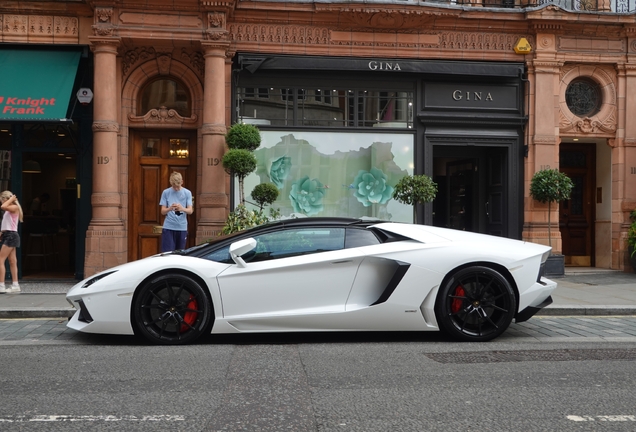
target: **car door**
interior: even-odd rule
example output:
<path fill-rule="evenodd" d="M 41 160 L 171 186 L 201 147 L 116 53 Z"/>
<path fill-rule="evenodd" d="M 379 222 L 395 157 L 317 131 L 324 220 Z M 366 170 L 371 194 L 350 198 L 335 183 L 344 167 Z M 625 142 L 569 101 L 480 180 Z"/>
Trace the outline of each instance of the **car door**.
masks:
<path fill-rule="evenodd" d="M 361 248 L 345 249 L 345 229 L 340 227 L 326 227 L 322 228 L 294 228 L 259 235 L 254 237 L 257 242 L 256 249 L 242 256 L 247 266 L 232 265 L 217 277 L 222 297 L 224 317 L 245 319 L 269 316 L 292 316 L 338 312 L 343 312 L 358 268 L 364 256 Z"/>

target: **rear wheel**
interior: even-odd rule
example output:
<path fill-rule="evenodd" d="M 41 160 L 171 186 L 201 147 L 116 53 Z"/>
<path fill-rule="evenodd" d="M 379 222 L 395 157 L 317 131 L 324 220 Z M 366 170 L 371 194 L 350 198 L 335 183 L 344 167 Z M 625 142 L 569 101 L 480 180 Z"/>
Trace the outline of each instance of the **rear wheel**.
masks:
<path fill-rule="evenodd" d="M 132 318 L 136 332 L 151 342 L 157 344 L 185 344 L 193 342 L 205 333 L 209 333 L 213 320 L 213 311 L 211 302 L 205 290 L 192 278 L 179 274 L 165 274 L 151 280 L 141 287 L 134 301 Z"/>
<path fill-rule="evenodd" d="M 441 330 L 445 331 L 456 339 L 464 341 L 487 341 L 495 338 L 502 334 L 509 326 L 514 316 L 516 307 L 516 298 L 514 290 L 506 278 L 496 271 L 490 268 L 481 266 L 475 266 L 460 270 L 449 279 L 441 289 L 437 297 L 435 309 L 436 317 Z"/>

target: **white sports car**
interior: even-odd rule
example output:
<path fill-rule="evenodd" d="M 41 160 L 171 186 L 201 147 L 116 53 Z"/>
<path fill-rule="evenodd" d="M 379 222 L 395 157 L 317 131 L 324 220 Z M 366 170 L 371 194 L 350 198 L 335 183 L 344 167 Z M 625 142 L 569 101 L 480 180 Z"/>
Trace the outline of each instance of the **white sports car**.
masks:
<path fill-rule="evenodd" d="M 67 299 L 77 310 L 67 327 L 83 332 L 142 336 L 156 344 L 183 344 L 193 342 L 203 334 L 232 333 L 324 331 L 418 331 L 441 330 L 462 341 L 486 341 L 501 335 L 513 320 L 524 321 L 552 302 L 550 295 L 557 284 L 543 277 L 542 272 L 551 248 L 543 245 L 460 231 L 421 225 L 336 218 L 304 218 L 281 221 L 261 226 L 188 249 L 165 253 L 115 267 L 81 281 L 68 292 Z"/>

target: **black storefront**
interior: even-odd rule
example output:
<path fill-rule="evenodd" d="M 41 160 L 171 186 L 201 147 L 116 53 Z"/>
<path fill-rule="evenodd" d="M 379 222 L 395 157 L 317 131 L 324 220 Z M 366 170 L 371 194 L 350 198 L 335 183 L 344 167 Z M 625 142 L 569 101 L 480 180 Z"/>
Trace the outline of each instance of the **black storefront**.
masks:
<path fill-rule="evenodd" d="M 0 91 L 0 153 L 2 160 L 0 175 L 2 190 L 9 189 L 18 196 L 24 213 L 24 222 L 18 226 L 22 241 L 18 253 L 19 278 L 49 279 L 70 278 L 82 279 L 83 275 L 85 243 L 85 234 L 90 218 L 92 139 L 92 105 L 79 103 L 77 93 L 80 88 L 93 88 L 92 55 L 86 46 L 7 45 L 0 46 L 2 61 L 6 66 Z"/>
<path fill-rule="evenodd" d="M 400 166 L 393 171 L 429 175 L 438 183 L 439 191 L 435 201 L 418 212 L 418 222 L 521 239 L 523 211 L 524 108 L 524 65 L 520 63 L 477 62 L 290 56 L 272 56 L 244 53 L 236 56 L 233 72 L 233 121 L 253 121 L 264 133 L 271 129 L 283 130 L 295 136 L 302 132 L 385 133 L 391 142 L 412 139 L 412 167 Z M 282 150 L 265 158 L 260 181 L 267 180 L 267 165 L 281 160 Z M 342 216 L 361 216 L 341 201 Z M 338 188 L 347 187 L 354 176 L 350 174 L 336 183 Z M 386 161 L 371 156 L 369 164 L 387 166 Z M 382 217 L 396 213 L 384 211 L 366 215 Z M 382 178 L 389 184 L 392 180 L 390 174 Z M 342 142 L 348 142 L 350 135 L 342 135 Z M 360 195 L 356 194 L 359 202 L 367 206 Z M 373 148 L 370 153 L 380 154 L 381 150 Z M 381 168 L 386 175 L 390 168 Z"/>

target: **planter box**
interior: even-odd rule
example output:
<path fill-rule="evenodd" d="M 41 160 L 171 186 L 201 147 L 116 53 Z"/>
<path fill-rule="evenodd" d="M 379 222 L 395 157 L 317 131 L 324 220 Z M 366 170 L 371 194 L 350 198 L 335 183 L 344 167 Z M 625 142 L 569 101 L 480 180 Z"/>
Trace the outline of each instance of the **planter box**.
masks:
<path fill-rule="evenodd" d="M 546 262 L 545 270 L 544 274 L 547 276 L 564 276 L 565 272 L 564 255 L 551 254 L 548 258 Z"/>

